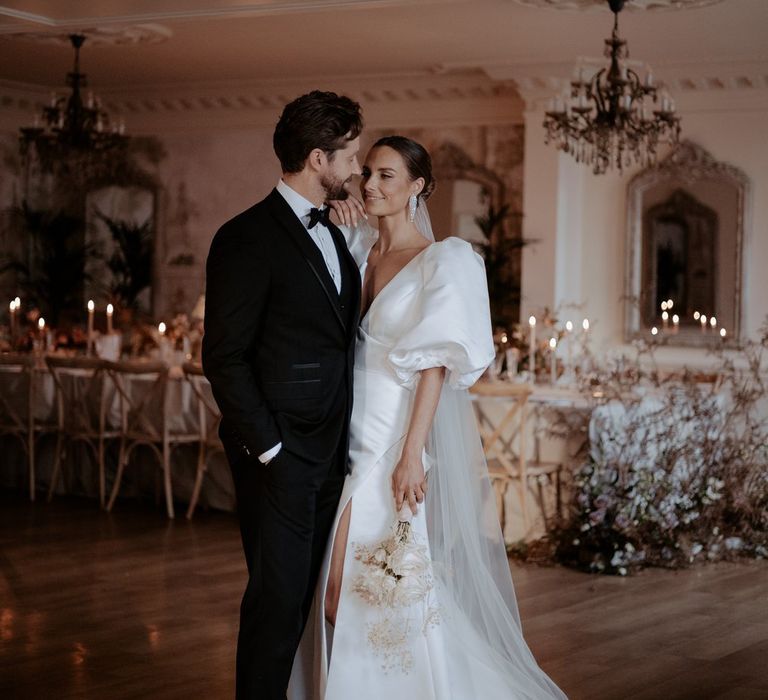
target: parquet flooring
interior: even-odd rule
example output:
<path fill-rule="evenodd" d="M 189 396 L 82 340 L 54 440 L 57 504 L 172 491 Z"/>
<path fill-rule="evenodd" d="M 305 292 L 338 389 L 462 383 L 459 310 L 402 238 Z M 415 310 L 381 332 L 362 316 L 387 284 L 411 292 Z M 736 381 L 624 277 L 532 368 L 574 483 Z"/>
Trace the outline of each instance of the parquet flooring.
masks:
<path fill-rule="evenodd" d="M 99 511 L 92 500 L 58 499 L 51 504 L 26 502 L 19 494 L 0 494 L 0 698 L 175 699 L 233 697 L 233 670 L 238 606 L 245 575 L 237 528 L 232 514 L 198 512 L 194 521 L 168 521 L 160 508 L 122 501 L 112 515 Z M 680 699 L 747 700 L 768 698 L 768 562 L 705 566 L 685 572 L 649 571 L 628 579 L 594 577 L 561 568 L 513 567 L 525 634 L 540 664 L 573 699 Z"/>

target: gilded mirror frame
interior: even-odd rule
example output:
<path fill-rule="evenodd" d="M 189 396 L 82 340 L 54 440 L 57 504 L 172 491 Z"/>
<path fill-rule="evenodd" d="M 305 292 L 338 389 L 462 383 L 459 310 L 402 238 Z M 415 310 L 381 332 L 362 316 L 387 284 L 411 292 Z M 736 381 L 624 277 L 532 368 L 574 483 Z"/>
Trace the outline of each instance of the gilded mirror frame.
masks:
<path fill-rule="evenodd" d="M 651 328 L 644 326 L 642 309 L 645 302 L 643 256 L 647 254 L 644 233 L 647 211 L 646 194 L 653 188 L 666 184 L 676 191 L 685 191 L 693 184 L 703 182 L 719 184 L 732 188 L 736 195 L 734 254 L 733 260 L 716 260 L 717 265 L 732 265 L 734 282 L 733 329 L 728 329 L 727 344 L 736 344 L 741 336 L 745 301 L 743 292 L 746 273 L 746 262 L 744 253 L 745 237 L 748 230 L 751 192 L 749 180 L 743 171 L 732 165 L 718 161 L 706 150 L 692 141 L 685 140 L 672 150 L 664 160 L 634 176 L 627 186 L 627 205 L 624 338 L 627 343 L 639 339 L 652 339 Z M 669 345 L 695 347 L 708 347 L 721 340 L 715 333 L 707 334 L 696 332 L 695 328 L 681 326 L 678 334 L 668 333 L 664 335 L 664 342 Z"/>

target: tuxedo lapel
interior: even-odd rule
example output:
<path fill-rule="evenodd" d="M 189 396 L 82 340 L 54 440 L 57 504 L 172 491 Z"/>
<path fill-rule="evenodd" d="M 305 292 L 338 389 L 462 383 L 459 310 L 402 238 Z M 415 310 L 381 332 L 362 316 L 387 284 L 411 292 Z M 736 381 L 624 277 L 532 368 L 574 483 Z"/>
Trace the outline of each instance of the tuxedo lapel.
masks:
<path fill-rule="evenodd" d="M 359 318 L 361 289 L 361 282 L 357 265 L 347 246 L 345 238 L 340 229 L 331 222 L 328 227 L 331 233 L 338 252 L 342 269 L 342 273 L 350 286 L 351 297 L 351 305 L 352 313 L 350 317 L 350 326 L 349 330 L 352 338 L 356 337 L 357 327 L 357 322 Z"/>
<path fill-rule="evenodd" d="M 346 325 L 340 312 L 338 292 L 320 251 L 290 207 L 276 189 L 269 196 L 270 205 L 276 219 L 287 233 L 289 238 L 298 249 L 314 275 L 317 279 L 331 306 L 337 319 L 346 332 Z"/>

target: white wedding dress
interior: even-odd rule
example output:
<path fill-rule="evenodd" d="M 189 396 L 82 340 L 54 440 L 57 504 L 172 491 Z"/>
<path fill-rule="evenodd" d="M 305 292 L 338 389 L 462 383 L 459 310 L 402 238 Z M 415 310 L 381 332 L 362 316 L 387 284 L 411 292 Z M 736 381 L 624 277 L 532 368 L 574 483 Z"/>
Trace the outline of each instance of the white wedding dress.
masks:
<path fill-rule="evenodd" d="M 350 453 L 351 471 L 346 480 L 317 588 L 313 608 L 294 666 L 288 697 L 292 700 L 431 700 L 499 700 L 565 697 L 537 665 L 523 640 L 506 556 L 474 418 L 465 389 L 473 384 L 495 358 L 483 261 L 464 240 L 450 238 L 423 249 L 379 292 L 360 323 L 356 353 Z M 424 600 L 396 609 L 383 609 L 367 602 L 354 587 L 366 566 L 357 555 L 360 547 L 374 547 L 391 535 L 397 519 L 390 478 L 401 453 L 420 370 L 438 366 L 446 367 L 446 378 L 424 459 L 428 474 L 428 493 L 410 527 L 429 557 L 432 588 Z M 332 631 L 324 619 L 324 603 L 332 546 L 341 514 L 351 501 L 351 517 L 336 624 Z M 364 277 L 367 257 L 376 232 L 366 228 L 349 242 Z"/>

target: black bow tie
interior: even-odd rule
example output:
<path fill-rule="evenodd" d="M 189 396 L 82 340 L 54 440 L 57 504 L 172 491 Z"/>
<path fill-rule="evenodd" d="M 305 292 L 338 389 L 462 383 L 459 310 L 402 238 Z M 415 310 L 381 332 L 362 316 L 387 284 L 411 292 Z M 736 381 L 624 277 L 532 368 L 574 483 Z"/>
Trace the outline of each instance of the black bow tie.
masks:
<path fill-rule="evenodd" d="M 328 227 L 330 221 L 330 208 L 328 207 L 321 209 L 313 208 L 310 209 L 309 216 L 308 229 L 313 229 L 319 222 Z"/>

